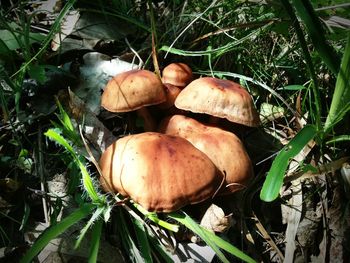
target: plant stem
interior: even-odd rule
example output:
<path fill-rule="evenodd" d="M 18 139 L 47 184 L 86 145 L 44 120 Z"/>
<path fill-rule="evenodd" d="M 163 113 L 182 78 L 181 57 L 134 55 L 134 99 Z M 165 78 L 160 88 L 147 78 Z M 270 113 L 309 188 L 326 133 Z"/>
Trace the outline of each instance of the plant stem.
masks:
<path fill-rule="evenodd" d="M 282 3 L 284 7 L 291 19 L 295 30 L 306 61 L 306 65 L 308 69 L 312 82 L 312 90 L 314 98 L 315 99 L 314 104 L 316 112 L 316 116 L 315 120 L 317 129 L 320 130 L 321 128 L 321 101 L 319 93 L 319 89 L 317 80 L 312 61 L 303 32 L 298 22 L 298 20 L 291 5 L 288 0 L 281 0 Z"/>

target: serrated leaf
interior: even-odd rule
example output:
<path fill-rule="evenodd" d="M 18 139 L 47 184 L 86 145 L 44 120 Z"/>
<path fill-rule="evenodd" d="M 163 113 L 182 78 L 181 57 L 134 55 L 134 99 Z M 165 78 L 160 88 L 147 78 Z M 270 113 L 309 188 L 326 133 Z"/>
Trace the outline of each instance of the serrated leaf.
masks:
<path fill-rule="evenodd" d="M 75 153 L 73 147 L 69 144 L 67 140 L 58 133 L 57 130 L 53 129 L 49 129 L 44 135 L 48 137 L 54 141 L 58 143 L 62 146 L 72 154 L 75 155 Z"/>
<path fill-rule="evenodd" d="M 95 222 L 99 221 L 99 217 L 100 217 L 104 210 L 104 208 L 102 207 L 98 207 L 100 208 L 97 208 L 89 220 L 85 225 L 80 231 L 79 237 L 75 243 L 75 247 L 73 248 L 77 249 L 80 245 L 80 244 L 88 230 Z"/>
<path fill-rule="evenodd" d="M 45 136 L 49 137 L 49 138 L 63 146 L 72 156 L 76 164 L 79 168 L 82 174 L 82 179 L 84 187 L 90 198 L 93 202 L 99 203 L 104 202 L 98 195 L 91 178 L 85 166 L 79 158 L 77 154 L 75 152 L 73 148 L 64 137 L 59 134 L 55 129 L 49 129 L 45 134 Z"/>

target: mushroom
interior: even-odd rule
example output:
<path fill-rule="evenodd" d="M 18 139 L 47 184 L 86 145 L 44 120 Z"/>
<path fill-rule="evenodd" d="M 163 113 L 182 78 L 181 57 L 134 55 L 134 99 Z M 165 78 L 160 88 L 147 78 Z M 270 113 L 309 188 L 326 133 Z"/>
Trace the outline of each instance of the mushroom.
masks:
<path fill-rule="evenodd" d="M 225 178 L 225 182 L 223 187 L 217 194 L 229 194 L 244 188 L 249 183 L 253 176 L 253 168 L 252 163 L 240 139 L 234 134 L 217 127 L 210 125 L 205 125 L 191 118 L 180 115 L 175 115 L 164 119 L 163 119 L 159 127 L 158 131 L 162 133 L 178 136 L 186 139 L 190 142 L 197 148 L 208 156 Z"/>
<path fill-rule="evenodd" d="M 102 176 L 100 180 L 104 189 L 120 193 L 126 197 L 129 197 L 148 211 L 165 212 L 175 211 L 186 205 L 201 202 L 211 197 L 217 191 L 223 178 L 219 176 L 215 166 L 206 155 L 194 147 L 191 143 L 184 139 L 179 137 L 152 132 L 147 132 L 139 134 L 130 135 L 117 140 L 117 141 L 108 147 L 101 157 L 99 162 L 102 172 Z"/>
<path fill-rule="evenodd" d="M 181 91 L 186 85 L 192 81 L 193 76 L 191 68 L 187 65 L 183 63 L 171 63 L 163 69 L 162 76 L 162 81 L 165 87 L 166 95 L 166 101 L 158 105 L 160 109 L 172 111 L 169 109 L 173 108 L 175 100 Z"/>
<path fill-rule="evenodd" d="M 164 83 L 166 96 L 166 101 L 158 105 L 159 108 L 162 109 L 167 110 L 173 107 L 174 105 L 174 103 L 181 90 L 178 86 L 174 86 L 174 85 L 168 83 Z"/>
<path fill-rule="evenodd" d="M 128 112 L 136 110 L 138 115 L 143 118 L 145 131 L 151 131 L 155 130 L 156 124 L 146 107 L 152 105 L 160 104 L 166 100 L 166 98 L 163 85 L 160 79 L 153 73 L 147 70 L 132 70 L 117 75 L 109 81 L 102 95 L 101 102 L 102 107 L 111 112 Z"/>
<path fill-rule="evenodd" d="M 177 108 L 196 113 L 202 113 L 221 118 L 225 118 L 230 121 L 252 127 L 256 127 L 260 125 L 260 120 L 250 95 L 245 89 L 238 84 L 232 81 L 219 79 L 210 77 L 204 77 L 195 80 L 185 87 L 178 96 L 175 101 L 175 105 Z"/>
<path fill-rule="evenodd" d="M 193 76 L 191 68 L 187 65 L 183 63 L 171 63 L 163 69 L 162 74 L 162 82 L 165 83 L 171 84 L 180 88 L 184 88 L 187 84 L 191 82 L 193 78 Z"/>

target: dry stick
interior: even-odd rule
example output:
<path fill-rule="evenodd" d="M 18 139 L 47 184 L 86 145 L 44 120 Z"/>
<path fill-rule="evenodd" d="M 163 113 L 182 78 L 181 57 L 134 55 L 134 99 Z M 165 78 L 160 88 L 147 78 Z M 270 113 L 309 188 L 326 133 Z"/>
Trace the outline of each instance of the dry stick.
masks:
<path fill-rule="evenodd" d="M 303 205 L 303 196 L 301 180 L 299 179 L 292 182 L 291 188 L 294 193 L 289 201 L 290 205 L 286 208 L 288 212 L 287 221 L 286 235 L 285 239 L 286 243 L 285 250 L 285 263 L 293 263 L 294 253 L 296 248 L 295 241 L 295 237 L 296 237 L 303 210 L 302 203 Z M 305 160 L 306 156 L 310 153 L 312 149 L 315 145 L 315 141 L 310 141 L 303 149 L 300 153 L 296 155 L 289 165 L 289 169 L 288 174 L 293 173 L 297 168 L 299 163 Z"/>
<path fill-rule="evenodd" d="M 284 257 L 282 252 L 279 249 L 271 237 L 266 230 L 257 217 L 253 211 L 253 219 L 257 228 L 262 236 L 266 241 L 276 252 L 282 262 L 284 261 Z"/>
<path fill-rule="evenodd" d="M 38 164 L 37 171 L 39 175 L 40 179 L 40 183 L 41 191 L 44 193 L 46 193 L 45 184 L 44 185 L 45 179 L 43 167 L 43 163 L 42 146 L 42 129 L 41 124 L 39 124 L 38 139 Z M 47 205 L 46 194 L 42 195 L 42 200 L 44 213 L 45 221 L 46 224 L 49 224 L 48 210 Z"/>
<path fill-rule="evenodd" d="M 125 41 L 129 48 L 132 52 L 139 60 L 138 70 L 139 69 L 141 69 L 143 67 L 144 63 L 142 59 L 135 49 L 133 48 L 126 37 L 125 36 Z M 134 60 L 133 58 L 132 65 L 134 61 Z"/>
<path fill-rule="evenodd" d="M 344 157 L 339 159 L 316 167 L 314 168 L 318 170 L 316 171 L 309 171 L 305 172 L 303 171 L 297 172 L 285 177 L 284 179 L 284 183 L 288 183 L 293 181 L 297 179 L 303 179 L 315 177 L 319 176 L 326 173 L 330 173 L 341 168 L 343 164 L 347 162 L 350 158 L 350 157 Z"/>
<path fill-rule="evenodd" d="M 161 79 L 160 68 L 159 70 L 159 65 L 157 57 L 156 49 L 155 38 L 154 32 L 152 32 L 152 58 L 155 71 L 156 75 Z"/>
<path fill-rule="evenodd" d="M 344 4 L 340 4 L 329 6 L 317 8 L 315 8 L 315 11 L 322 11 L 331 9 L 344 8 L 349 7 L 350 5 L 350 3 L 342 3 Z"/>
<path fill-rule="evenodd" d="M 95 166 L 100 176 L 102 176 L 102 172 L 99 166 L 90 149 L 86 142 L 86 141 L 82 133 L 82 128 L 80 124 L 79 127 L 79 132 L 84 145 L 87 152 L 90 157 L 91 161 Z M 111 187 L 109 190 L 112 189 Z"/>
<path fill-rule="evenodd" d="M 151 31 L 152 49 L 152 56 L 153 64 L 155 72 L 159 79 L 161 79 L 161 75 L 160 73 L 158 61 L 157 57 L 156 46 L 156 38 L 157 40 L 156 31 L 155 19 L 154 17 L 153 6 L 151 2 L 152 1 L 148 1 L 150 10 L 151 18 L 151 27 L 152 33 Z"/>

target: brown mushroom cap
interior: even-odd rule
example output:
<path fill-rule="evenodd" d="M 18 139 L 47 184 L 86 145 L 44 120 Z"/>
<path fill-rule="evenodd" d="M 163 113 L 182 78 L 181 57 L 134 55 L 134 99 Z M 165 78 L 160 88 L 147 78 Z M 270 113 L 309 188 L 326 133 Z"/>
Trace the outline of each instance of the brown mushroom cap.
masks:
<path fill-rule="evenodd" d="M 163 120 L 160 125 L 159 132 L 182 137 L 186 139 L 190 142 L 197 148 L 208 156 L 216 166 L 221 173 L 226 176 L 225 180 L 225 184 L 222 190 L 220 190 L 219 194 L 227 194 L 232 193 L 245 187 L 249 182 L 253 176 L 253 169 L 251 161 L 240 139 L 235 135 L 220 128 L 207 125 L 205 125 L 191 118 L 180 115 L 174 115 Z"/>
<path fill-rule="evenodd" d="M 162 82 L 164 83 L 168 83 L 181 88 L 185 87 L 186 85 L 192 81 L 193 77 L 192 71 L 190 67 L 187 65 L 183 63 L 171 63 L 163 69 L 162 76 Z"/>
<path fill-rule="evenodd" d="M 162 82 L 155 74 L 147 70 L 132 70 L 117 75 L 108 82 L 101 99 L 101 105 L 107 110 L 113 112 L 124 112 L 133 111 L 141 108 L 147 106 L 158 104 L 165 101 L 166 98 Z"/>
<path fill-rule="evenodd" d="M 198 203 L 212 196 L 219 187 L 222 177 L 218 176 L 217 170 L 215 166 L 206 155 L 194 147 L 193 145 L 183 138 L 151 132 L 141 133 L 142 134 L 130 135 L 119 139 L 104 151 L 99 162 L 102 172 L 102 182 L 113 190 L 129 197 L 149 211 L 166 212 L 174 211 L 188 204 Z"/>
<path fill-rule="evenodd" d="M 177 108 L 198 113 L 205 113 L 216 117 L 228 119 L 230 121 L 253 127 L 259 126 L 260 122 L 259 117 L 249 93 L 242 87 L 238 84 L 232 81 L 219 79 L 210 77 L 202 77 L 204 78 L 197 79 L 193 81 L 182 90 L 175 101 L 175 105 Z"/>

